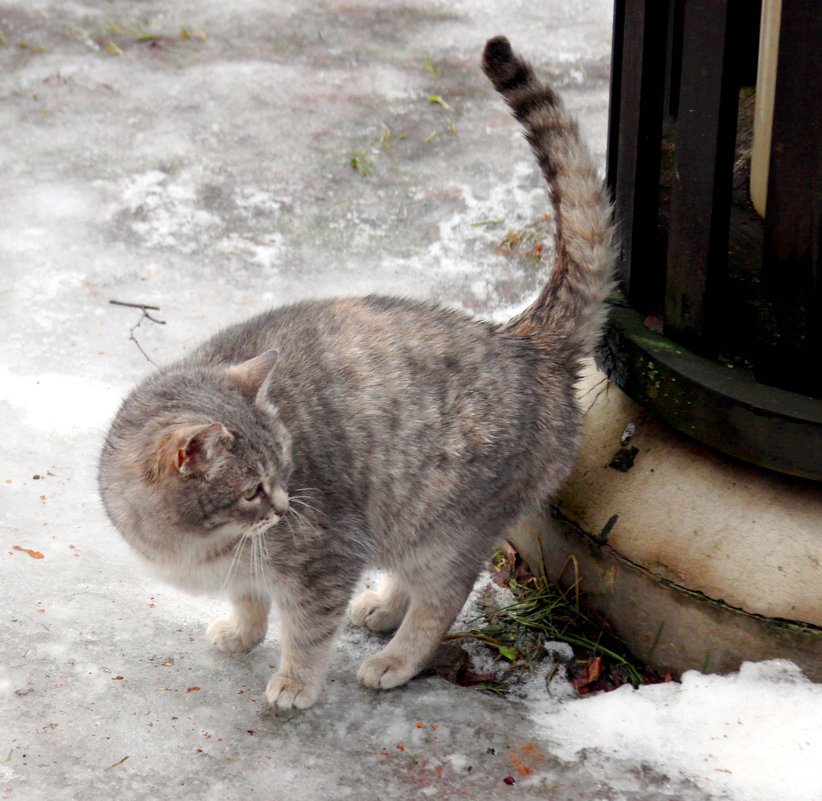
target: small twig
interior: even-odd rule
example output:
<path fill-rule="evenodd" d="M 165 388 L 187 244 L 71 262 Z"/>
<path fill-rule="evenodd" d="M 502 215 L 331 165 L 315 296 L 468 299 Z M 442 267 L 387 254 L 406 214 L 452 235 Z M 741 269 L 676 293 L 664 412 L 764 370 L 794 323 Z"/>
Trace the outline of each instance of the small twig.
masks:
<path fill-rule="evenodd" d="M 450 640 L 468 638 L 476 639 L 498 648 L 504 647 L 504 644 L 490 637 L 479 632 L 469 631 L 462 632 L 455 632 L 444 635 L 443 640 Z"/>
<path fill-rule="evenodd" d="M 557 673 L 560 665 L 559 659 L 554 658 L 551 666 L 548 672 L 546 673 L 545 682 L 546 689 L 548 689 L 551 682 Z"/>
<path fill-rule="evenodd" d="M 122 764 L 130 758 L 128 754 L 121 759 L 105 768 L 104 767 L 104 771 L 108 771 Z"/>
<path fill-rule="evenodd" d="M 132 308 L 140 309 L 142 314 L 137 323 L 130 328 L 129 333 L 129 339 L 134 342 L 138 349 L 148 362 L 156 366 L 158 366 L 150 357 L 143 348 L 135 336 L 135 332 L 141 325 L 145 318 L 157 324 L 165 325 L 166 321 L 158 319 L 149 314 L 147 310 L 159 311 L 160 307 L 145 304 L 125 302 L 110 299 L 109 304 Z"/>
<path fill-rule="evenodd" d="M 109 300 L 109 304 L 133 308 L 137 308 L 143 310 L 148 310 L 159 311 L 161 307 L 145 304 L 125 302 L 111 299 L 113 300 Z"/>
<path fill-rule="evenodd" d="M 571 553 L 566 559 L 562 566 L 556 579 L 557 586 L 559 586 L 566 569 L 570 563 L 573 567 L 575 580 L 571 586 L 575 592 L 575 600 L 576 610 L 579 614 L 580 608 L 580 584 L 579 565 L 575 555 Z"/>

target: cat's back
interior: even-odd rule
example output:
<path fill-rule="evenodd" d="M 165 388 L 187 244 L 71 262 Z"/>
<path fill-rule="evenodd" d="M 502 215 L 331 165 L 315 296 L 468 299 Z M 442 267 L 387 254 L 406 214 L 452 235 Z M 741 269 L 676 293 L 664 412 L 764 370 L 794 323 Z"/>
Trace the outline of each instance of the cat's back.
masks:
<path fill-rule="evenodd" d="M 520 452 L 525 438 L 532 448 L 537 430 L 545 434 L 550 427 L 574 431 L 573 375 L 554 359 L 544 338 L 538 343 L 462 313 L 414 300 L 374 296 L 305 302 L 275 309 L 223 330 L 190 355 L 188 361 L 213 365 L 239 363 L 272 348 L 279 351 L 271 383 L 271 397 L 295 431 L 332 449 L 332 442 L 358 443 L 369 449 L 394 441 L 425 455 L 444 449 L 462 454 L 501 451 Z"/>
<path fill-rule="evenodd" d="M 369 359 L 375 368 L 402 367 L 414 371 L 439 356 L 439 368 L 453 369 L 459 360 L 520 357 L 528 358 L 531 344 L 500 333 L 498 327 L 454 310 L 414 300 L 373 295 L 368 297 L 306 301 L 270 310 L 221 331 L 191 353 L 184 362 L 214 365 L 239 363 L 269 349 L 276 349 L 284 361 L 306 359 L 305 369 L 331 361 L 338 365 Z"/>

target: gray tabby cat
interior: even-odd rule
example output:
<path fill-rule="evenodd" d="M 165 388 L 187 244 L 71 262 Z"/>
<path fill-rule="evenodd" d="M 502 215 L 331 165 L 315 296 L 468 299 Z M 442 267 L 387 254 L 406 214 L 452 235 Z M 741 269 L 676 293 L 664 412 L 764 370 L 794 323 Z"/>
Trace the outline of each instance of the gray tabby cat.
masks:
<path fill-rule="evenodd" d="M 522 513 L 538 507 L 564 480 L 574 457 L 580 415 L 574 396 L 582 359 L 591 353 L 601 331 L 613 268 L 611 210 L 607 197 L 575 124 L 552 89 L 539 81 L 502 36 L 486 44 L 482 68 L 519 119 L 549 185 L 556 214 L 556 260 L 549 280 L 534 304 L 503 326 L 491 325 L 453 311 L 407 300 L 379 297 L 306 302 L 270 311 L 221 332 L 184 359 L 147 377 L 125 400 L 112 425 L 100 461 L 100 486 L 107 513 L 128 542 L 162 577 L 187 588 L 228 591 L 232 612 L 209 627 L 207 637 L 223 651 L 249 651 L 265 637 L 272 598 L 278 604 L 282 620 L 280 667 L 267 686 L 269 703 L 282 708 L 310 706 L 320 696 L 334 636 L 348 607 L 352 621 L 376 631 L 398 629 L 384 650 L 364 661 L 357 676 L 366 687 L 391 688 L 409 681 L 424 665 L 461 608 L 492 546 Z M 364 570 L 375 566 L 389 574 L 377 591 L 364 592 L 348 603 Z"/>

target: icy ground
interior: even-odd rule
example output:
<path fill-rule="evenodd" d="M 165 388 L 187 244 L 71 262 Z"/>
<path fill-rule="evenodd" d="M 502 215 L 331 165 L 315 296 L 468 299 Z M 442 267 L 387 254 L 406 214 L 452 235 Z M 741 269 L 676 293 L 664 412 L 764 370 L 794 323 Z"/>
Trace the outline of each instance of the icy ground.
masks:
<path fill-rule="evenodd" d="M 96 457 L 105 427 L 123 393 L 153 365 L 170 361 L 221 325 L 296 298 L 377 291 L 424 297 L 499 319 L 523 305 L 543 280 L 542 267 L 526 254 L 538 246 L 546 194 L 513 122 L 476 67 L 484 39 L 502 31 L 564 90 L 598 159 L 604 157 L 611 8 L 608 0 L 407 0 L 163 0 L 0 0 L 0 598 L 0 799 L 299 799 L 520 798 L 710 801 L 820 801 L 822 797 L 822 687 L 810 684 L 788 663 L 747 665 L 734 677 L 686 675 L 682 682 L 576 700 L 566 683 L 538 676 L 506 700 L 428 677 L 384 694 L 366 692 L 353 681 L 357 663 L 380 643 L 348 627 L 341 632 L 325 697 L 303 714 L 277 715 L 266 708 L 263 689 L 278 654 L 277 626 L 254 654 L 231 658 L 210 649 L 203 635 L 208 622 L 223 611 L 223 601 L 180 593 L 145 576 L 102 514 L 95 490 Z M 160 306 L 156 324 L 109 299 Z"/>

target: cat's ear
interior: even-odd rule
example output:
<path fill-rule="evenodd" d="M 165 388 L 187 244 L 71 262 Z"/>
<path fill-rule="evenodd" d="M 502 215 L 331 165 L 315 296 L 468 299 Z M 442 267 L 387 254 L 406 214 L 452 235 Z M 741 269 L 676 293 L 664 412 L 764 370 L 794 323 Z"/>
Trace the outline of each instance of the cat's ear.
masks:
<path fill-rule="evenodd" d="M 174 465 L 181 475 L 205 474 L 211 469 L 216 461 L 230 446 L 235 437 L 221 423 L 214 422 L 202 426 L 188 427 L 176 430 L 177 447 L 174 461 Z"/>
<path fill-rule="evenodd" d="M 239 387 L 242 392 L 252 400 L 256 398 L 259 391 L 277 361 L 278 354 L 276 350 L 270 349 L 251 359 L 228 368 L 227 372 L 229 379 Z"/>
<path fill-rule="evenodd" d="M 178 423 L 161 431 L 147 455 L 144 465 L 144 473 L 148 480 L 154 482 L 166 475 L 206 475 L 229 448 L 235 436 L 219 422 L 212 423 L 188 424 Z"/>

